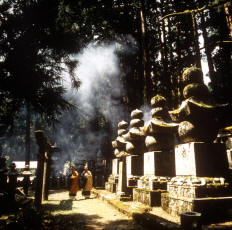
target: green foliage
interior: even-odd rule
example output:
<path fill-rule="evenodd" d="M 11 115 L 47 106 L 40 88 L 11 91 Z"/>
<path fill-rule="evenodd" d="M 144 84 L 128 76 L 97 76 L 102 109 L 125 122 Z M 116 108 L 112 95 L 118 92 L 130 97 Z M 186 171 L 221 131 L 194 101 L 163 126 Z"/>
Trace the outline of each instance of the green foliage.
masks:
<path fill-rule="evenodd" d="M 63 63 L 68 65 L 71 75 L 76 64 L 70 60 L 69 53 L 73 51 L 73 35 L 68 36 L 64 30 L 57 29 L 57 25 L 56 21 L 58 12 L 58 5 L 59 1 L 54 0 L 50 1 L 23 1 L 2 1 L 0 5 L 0 14 L 2 18 L 0 28 L 0 79 L 1 105 L 0 122 L 9 124 L 12 123 L 14 117 L 23 105 L 30 104 L 33 110 L 41 115 L 48 121 L 54 121 L 57 115 L 63 110 L 72 108 L 72 105 L 63 98 L 65 91 L 62 85 L 62 75 L 65 70 Z M 78 81 L 74 81 L 76 86 L 78 86 Z"/>

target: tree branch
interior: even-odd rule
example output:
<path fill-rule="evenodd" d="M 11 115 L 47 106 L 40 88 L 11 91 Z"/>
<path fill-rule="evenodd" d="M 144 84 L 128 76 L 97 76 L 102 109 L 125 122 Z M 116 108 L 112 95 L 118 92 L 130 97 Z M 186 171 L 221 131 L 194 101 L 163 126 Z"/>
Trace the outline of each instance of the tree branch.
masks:
<path fill-rule="evenodd" d="M 217 41 L 216 43 L 212 44 L 212 47 L 214 47 L 218 44 L 225 43 L 232 43 L 232 41 L 228 40 L 229 41 Z M 201 50 L 205 48 L 206 47 L 204 46 L 199 49 Z"/>
<path fill-rule="evenodd" d="M 160 22 L 166 19 L 166 18 L 178 15 L 181 15 L 193 13 L 198 13 L 205 10 L 206 9 L 213 7 L 220 6 L 228 3 L 231 2 L 227 0 L 223 0 L 215 4 L 212 4 L 206 5 L 200 8 L 191 10 L 186 10 L 182 12 L 176 12 L 166 15 L 159 20 L 159 22 Z"/>

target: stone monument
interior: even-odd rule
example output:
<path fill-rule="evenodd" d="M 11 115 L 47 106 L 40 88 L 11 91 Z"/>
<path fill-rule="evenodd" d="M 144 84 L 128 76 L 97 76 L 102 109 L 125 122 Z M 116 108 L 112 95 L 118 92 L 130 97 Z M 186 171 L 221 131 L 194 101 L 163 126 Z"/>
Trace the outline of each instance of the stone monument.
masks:
<path fill-rule="evenodd" d="M 137 187 L 137 182 L 140 176 L 143 175 L 143 154 L 145 150 L 145 143 L 144 145 L 145 136 L 143 131 L 144 121 L 142 120 L 143 116 L 143 112 L 138 109 L 136 109 L 131 112 L 130 130 L 127 133 L 122 135 L 122 136 L 127 143 L 126 146 L 126 151 L 129 155 L 130 156 L 126 156 L 126 162 L 127 182 L 127 186 L 131 191 L 131 196 L 132 194 L 132 189 L 136 187 Z"/>
<path fill-rule="evenodd" d="M 114 150 L 114 154 L 116 158 L 112 160 L 112 172 L 108 179 L 108 180 L 105 184 L 105 189 L 109 191 L 114 193 L 118 192 L 122 194 L 125 194 L 126 190 L 126 171 L 125 166 L 126 168 L 126 162 L 124 158 L 128 155 L 125 151 L 126 149 L 126 142 L 123 138 L 122 135 L 126 133 L 127 133 L 127 129 L 129 125 L 126 121 L 122 121 L 118 123 L 118 136 L 116 140 L 112 141 L 112 145 Z"/>
<path fill-rule="evenodd" d="M 138 188 L 134 189 L 134 194 L 133 200 L 141 202 L 150 206 L 161 206 L 161 194 L 166 191 L 167 185 L 167 181 L 169 181 L 170 177 L 174 176 L 175 170 L 175 159 L 174 155 L 175 135 L 177 131 L 178 124 L 172 122 L 171 118 L 168 112 L 167 102 L 165 98 L 159 95 L 155 95 L 151 100 L 151 104 L 152 108 L 151 113 L 152 119 L 148 122 L 147 122 L 143 128 L 143 132 L 146 138 L 145 139 L 146 151 L 143 155 L 144 159 L 144 171 L 143 175 L 138 182 Z"/>
<path fill-rule="evenodd" d="M 219 215 L 220 214 L 224 215 L 232 204 L 231 189 L 230 184 L 227 178 L 228 174 L 228 163 L 226 157 L 225 145 L 221 143 L 212 143 L 217 135 L 218 131 L 223 125 L 223 114 L 227 108 L 226 104 L 221 105 L 215 104 L 211 101 L 210 94 L 207 87 L 203 83 L 203 78 L 202 71 L 195 67 L 190 67 L 183 72 L 182 78 L 184 85 L 183 94 L 184 100 L 178 109 L 169 112 L 173 121 L 179 123 L 178 128 L 178 135 L 180 144 L 176 145 L 175 150 L 176 176 L 172 178 L 167 187 L 168 193 L 162 194 L 162 208 L 172 215 L 179 215 L 184 212 L 201 212 L 203 217 L 208 218 L 213 216 L 213 214 Z"/>

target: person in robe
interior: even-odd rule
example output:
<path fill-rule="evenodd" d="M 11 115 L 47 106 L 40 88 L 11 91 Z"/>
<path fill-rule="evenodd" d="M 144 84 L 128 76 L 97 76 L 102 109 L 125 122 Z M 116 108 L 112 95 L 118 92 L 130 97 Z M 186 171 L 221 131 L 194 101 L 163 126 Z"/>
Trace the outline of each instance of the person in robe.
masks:
<path fill-rule="evenodd" d="M 74 199 L 76 195 L 78 190 L 79 190 L 79 175 L 74 166 L 71 166 L 70 184 L 69 195 L 70 197 L 74 197 Z"/>
<path fill-rule="evenodd" d="M 84 196 L 86 200 L 87 199 L 90 198 L 91 188 L 92 190 L 93 182 L 92 173 L 88 170 L 88 166 L 86 164 L 84 167 L 84 171 L 82 172 L 81 176 L 83 183 L 82 181 L 83 186 L 82 192 L 82 196 Z"/>

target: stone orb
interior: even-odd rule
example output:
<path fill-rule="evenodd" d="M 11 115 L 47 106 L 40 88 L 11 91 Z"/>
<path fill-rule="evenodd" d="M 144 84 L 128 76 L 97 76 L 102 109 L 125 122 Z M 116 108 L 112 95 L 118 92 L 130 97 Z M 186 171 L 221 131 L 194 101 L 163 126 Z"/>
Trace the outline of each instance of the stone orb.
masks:
<path fill-rule="evenodd" d="M 187 68 L 183 73 L 182 76 L 183 82 L 185 85 L 193 83 L 197 83 L 204 84 L 203 79 L 203 74 L 201 70 L 202 69 L 200 69 L 196 67 L 191 67 Z"/>

